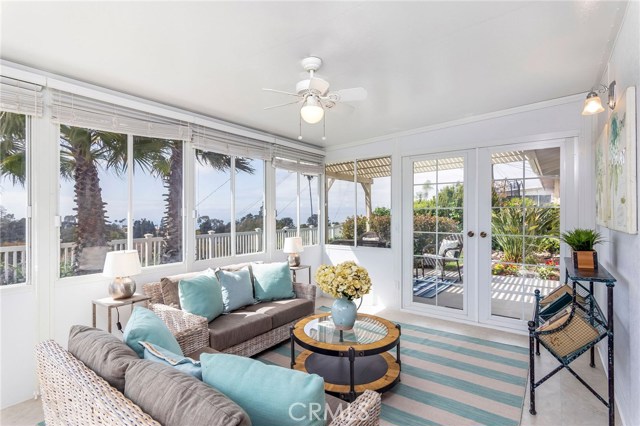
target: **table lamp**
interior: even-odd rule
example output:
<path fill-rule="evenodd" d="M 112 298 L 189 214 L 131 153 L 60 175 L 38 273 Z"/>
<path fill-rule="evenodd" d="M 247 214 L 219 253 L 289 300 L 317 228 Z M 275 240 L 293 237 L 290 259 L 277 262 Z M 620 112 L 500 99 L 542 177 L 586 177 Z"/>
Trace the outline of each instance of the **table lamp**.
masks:
<path fill-rule="evenodd" d="M 123 299 L 131 297 L 135 293 L 136 287 L 135 281 L 130 277 L 141 273 L 141 266 L 137 250 L 125 250 L 123 251 L 112 251 L 107 253 L 106 256 L 103 271 L 103 275 L 114 279 L 109 286 L 109 294 L 114 299 Z"/>
<path fill-rule="evenodd" d="M 283 252 L 289 254 L 288 259 L 289 266 L 296 267 L 300 265 L 300 258 L 299 253 L 304 251 L 301 237 L 289 237 L 285 238 Z"/>

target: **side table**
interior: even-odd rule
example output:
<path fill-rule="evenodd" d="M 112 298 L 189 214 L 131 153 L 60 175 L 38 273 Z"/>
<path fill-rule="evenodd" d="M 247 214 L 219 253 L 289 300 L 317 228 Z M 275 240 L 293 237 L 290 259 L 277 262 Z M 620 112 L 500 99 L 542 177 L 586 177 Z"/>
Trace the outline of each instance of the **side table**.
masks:
<path fill-rule="evenodd" d="M 111 323 L 112 325 L 112 309 L 128 305 L 131 305 L 131 312 L 133 309 L 133 305 L 137 303 L 149 301 L 151 298 L 143 294 L 135 294 L 131 297 L 126 299 L 114 299 L 110 297 L 93 300 L 92 299 L 93 320 L 93 327 L 96 327 L 96 314 L 97 306 L 102 306 L 107 308 L 107 330 L 110 334 L 112 330 Z"/>
<path fill-rule="evenodd" d="M 296 276 L 296 272 L 302 270 L 307 269 L 308 271 L 308 284 L 311 284 L 311 265 L 301 265 L 297 266 L 290 266 L 290 271 L 291 269 L 292 273 L 293 282 L 296 282 L 297 277 Z"/>

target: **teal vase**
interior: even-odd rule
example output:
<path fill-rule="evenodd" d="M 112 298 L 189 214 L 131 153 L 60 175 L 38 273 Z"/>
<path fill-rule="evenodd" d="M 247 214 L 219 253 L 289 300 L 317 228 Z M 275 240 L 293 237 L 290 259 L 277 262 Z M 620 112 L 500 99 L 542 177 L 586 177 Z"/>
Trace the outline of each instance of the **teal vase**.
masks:
<path fill-rule="evenodd" d="M 331 316 L 336 329 L 341 330 L 351 330 L 354 326 L 357 315 L 357 308 L 355 303 L 347 298 L 342 298 L 342 297 L 335 300 L 331 309 Z"/>

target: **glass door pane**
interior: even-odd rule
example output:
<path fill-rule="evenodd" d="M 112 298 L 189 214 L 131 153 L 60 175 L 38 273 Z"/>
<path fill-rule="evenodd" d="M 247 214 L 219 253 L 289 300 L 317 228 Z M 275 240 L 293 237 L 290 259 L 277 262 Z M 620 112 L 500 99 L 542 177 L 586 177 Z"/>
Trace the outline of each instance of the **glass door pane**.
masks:
<path fill-rule="evenodd" d="M 463 234 L 464 226 L 464 191 L 465 158 L 461 156 L 413 161 L 413 273 L 412 292 L 413 302 L 459 310 L 463 310 L 465 286 Z"/>
<path fill-rule="evenodd" d="M 524 151 L 507 151 L 494 153 L 491 158 L 492 187 L 491 200 L 491 228 L 492 232 L 491 259 L 491 315 L 522 320 L 529 319 L 533 309 L 535 289 L 539 289 L 544 296 L 557 286 L 559 278 L 560 190 L 560 147 Z"/>

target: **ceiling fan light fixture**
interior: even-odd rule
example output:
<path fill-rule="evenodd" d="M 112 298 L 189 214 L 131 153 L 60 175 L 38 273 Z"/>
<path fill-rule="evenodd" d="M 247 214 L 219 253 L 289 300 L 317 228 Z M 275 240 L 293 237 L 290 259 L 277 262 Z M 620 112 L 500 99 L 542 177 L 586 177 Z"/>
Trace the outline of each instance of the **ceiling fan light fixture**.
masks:
<path fill-rule="evenodd" d="M 324 110 L 321 105 L 318 99 L 314 96 L 309 96 L 304 103 L 300 111 L 300 114 L 303 120 L 309 124 L 315 124 L 321 121 L 324 116 Z"/>
<path fill-rule="evenodd" d="M 587 96 L 584 103 L 584 107 L 581 115 L 591 115 L 599 113 L 604 111 L 604 107 L 602 105 L 601 99 L 595 91 L 591 91 Z"/>

